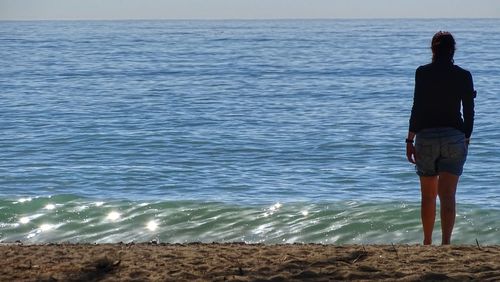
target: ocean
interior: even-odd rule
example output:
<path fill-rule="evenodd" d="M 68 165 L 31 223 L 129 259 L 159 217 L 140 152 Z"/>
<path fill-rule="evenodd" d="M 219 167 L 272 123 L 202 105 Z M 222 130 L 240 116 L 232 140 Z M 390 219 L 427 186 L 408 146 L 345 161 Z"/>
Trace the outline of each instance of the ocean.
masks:
<path fill-rule="evenodd" d="M 457 191 L 457 217 L 453 238 L 455 244 L 500 244 L 500 166 L 497 142 L 500 138 L 497 121 L 500 87 L 500 19 L 406 20 L 110 21 L 1 21 L 0 29 L 0 241 L 35 243 L 58 242 L 170 242 L 324 243 L 328 244 L 421 243 L 419 182 L 413 166 L 405 160 L 405 143 L 412 100 L 415 68 L 430 61 L 430 39 L 437 30 L 449 30 L 457 40 L 455 63 L 472 72 L 477 93 L 475 127 L 464 172 Z M 440 232 L 438 214 L 434 236 L 439 242 Z"/>

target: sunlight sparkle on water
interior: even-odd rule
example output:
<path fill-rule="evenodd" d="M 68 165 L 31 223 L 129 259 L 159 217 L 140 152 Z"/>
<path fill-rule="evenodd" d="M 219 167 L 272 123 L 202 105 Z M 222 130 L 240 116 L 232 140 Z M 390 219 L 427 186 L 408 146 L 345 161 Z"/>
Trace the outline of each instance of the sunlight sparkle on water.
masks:
<path fill-rule="evenodd" d="M 44 209 L 51 210 L 55 209 L 56 206 L 53 204 L 47 204 L 44 208 Z"/>
<path fill-rule="evenodd" d="M 121 214 L 115 211 L 113 211 L 109 213 L 106 218 L 109 220 L 115 221 L 119 219 L 121 216 Z"/>
<path fill-rule="evenodd" d="M 32 200 L 33 199 L 28 197 L 26 198 L 20 198 L 18 201 L 19 203 L 28 202 Z"/>
<path fill-rule="evenodd" d="M 54 228 L 54 225 L 48 224 L 43 224 L 38 228 L 43 232 L 48 231 Z"/>
<path fill-rule="evenodd" d="M 275 204 L 270 207 L 268 211 L 264 213 L 264 217 L 268 217 L 268 216 L 273 214 L 277 211 L 282 207 L 282 204 L 278 202 L 278 203 Z"/>
<path fill-rule="evenodd" d="M 271 206 L 270 210 L 273 212 L 279 210 L 282 206 L 282 204 L 278 202 L 279 203 L 277 203 L 272 206 Z"/>
<path fill-rule="evenodd" d="M 155 231 L 158 227 L 158 224 L 153 220 L 152 220 L 148 222 L 146 226 L 147 229 L 151 231 Z"/>
<path fill-rule="evenodd" d="M 30 218 L 28 217 L 22 217 L 22 219 L 21 217 L 19 221 L 21 224 L 25 224 L 29 222 L 30 220 Z"/>

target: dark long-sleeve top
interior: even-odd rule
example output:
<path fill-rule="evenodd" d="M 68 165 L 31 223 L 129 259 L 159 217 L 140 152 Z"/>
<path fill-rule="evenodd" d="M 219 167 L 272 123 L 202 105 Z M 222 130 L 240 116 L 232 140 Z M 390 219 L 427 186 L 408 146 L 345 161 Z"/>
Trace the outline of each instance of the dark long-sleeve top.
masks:
<path fill-rule="evenodd" d="M 475 94 L 472 77 L 469 71 L 463 69 L 451 63 L 431 63 L 417 68 L 415 76 L 415 83 L 414 98 L 409 125 L 409 131 L 416 133 L 423 129 L 442 127 L 454 127 L 464 132 L 466 138 L 470 137 L 473 131 L 474 115 L 474 102 Z M 463 112 L 463 117 L 462 119 L 461 107 Z"/>

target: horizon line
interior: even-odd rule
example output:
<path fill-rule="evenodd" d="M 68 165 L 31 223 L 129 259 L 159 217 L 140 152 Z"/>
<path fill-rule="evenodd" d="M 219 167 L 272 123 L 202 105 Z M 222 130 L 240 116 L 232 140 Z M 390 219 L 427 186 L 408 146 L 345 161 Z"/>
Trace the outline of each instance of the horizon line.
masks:
<path fill-rule="evenodd" d="M 305 17 L 291 17 L 289 18 L 285 17 L 283 18 L 122 18 L 111 19 L 103 18 L 67 18 L 45 19 L 0 19 L 0 22 L 14 22 L 43 21 L 286 21 L 307 20 L 316 21 L 339 20 L 499 20 L 500 17 L 344 17 L 319 18 Z"/>

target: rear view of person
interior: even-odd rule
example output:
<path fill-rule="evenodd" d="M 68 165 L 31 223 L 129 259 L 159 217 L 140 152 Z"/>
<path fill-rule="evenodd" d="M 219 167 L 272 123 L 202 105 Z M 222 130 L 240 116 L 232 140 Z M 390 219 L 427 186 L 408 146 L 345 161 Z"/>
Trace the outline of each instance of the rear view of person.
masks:
<path fill-rule="evenodd" d="M 406 142 L 406 153 L 408 161 L 416 165 L 416 169 L 420 179 L 422 200 L 421 205 L 421 213 L 424 235 L 423 245 L 432 244 L 432 234 L 434 226 L 436 209 L 436 199 L 439 195 L 441 210 L 440 209 L 442 236 L 442 245 L 450 244 L 456 215 L 455 206 L 455 195 L 460 175 L 461 176 L 468 152 L 468 147 L 473 129 L 474 117 L 474 102 L 475 94 L 472 77 L 469 72 L 454 64 L 455 40 L 449 32 L 438 32 L 433 36 L 431 45 L 433 57 L 431 63 L 417 68 L 415 78 L 414 100 L 409 123 L 409 130 Z"/>

